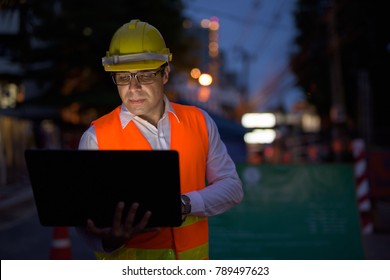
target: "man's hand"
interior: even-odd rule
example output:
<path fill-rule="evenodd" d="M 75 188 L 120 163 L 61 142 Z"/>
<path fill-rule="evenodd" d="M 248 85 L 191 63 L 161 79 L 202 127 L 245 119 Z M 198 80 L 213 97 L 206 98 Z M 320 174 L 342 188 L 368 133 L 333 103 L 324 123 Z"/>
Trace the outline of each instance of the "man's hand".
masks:
<path fill-rule="evenodd" d="M 96 227 L 93 221 L 89 219 L 87 223 L 86 231 L 90 233 L 101 238 L 102 240 L 103 246 L 106 251 L 112 251 L 120 247 L 129 239 L 135 234 L 144 231 L 152 213 L 149 211 L 145 212 L 144 216 L 138 224 L 133 225 L 135 218 L 136 213 L 139 206 L 139 203 L 133 203 L 129 209 L 124 223 L 122 225 L 122 220 L 123 210 L 125 205 L 124 202 L 119 202 L 116 207 L 111 228 L 100 228 Z"/>

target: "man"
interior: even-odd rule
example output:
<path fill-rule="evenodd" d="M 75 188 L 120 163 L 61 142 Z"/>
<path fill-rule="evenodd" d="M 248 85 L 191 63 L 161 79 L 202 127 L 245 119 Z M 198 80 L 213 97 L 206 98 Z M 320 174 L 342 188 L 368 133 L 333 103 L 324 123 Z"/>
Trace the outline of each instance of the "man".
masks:
<path fill-rule="evenodd" d="M 113 36 L 106 56 L 102 60 L 105 70 L 111 72 L 113 81 L 116 85 L 122 102 L 116 109 L 93 122 L 80 140 L 79 149 L 170 149 L 179 151 L 182 201 L 183 223 L 180 227 L 172 228 L 146 229 L 149 217 L 154 213 L 146 212 L 139 224 L 132 224 L 139 204 L 134 203 L 127 213 L 123 213 L 123 202 L 118 203 L 111 228 L 97 228 L 90 219 L 86 228 L 80 231 L 94 247 L 97 258 L 108 259 L 208 259 L 208 216 L 219 214 L 229 209 L 240 202 L 243 196 L 242 186 L 233 162 L 221 140 L 215 123 L 206 112 L 193 106 L 180 105 L 169 101 L 164 93 L 164 86 L 168 81 L 172 56 L 158 30 L 150 24 L 137 20 L 132 20 L 119 28 Z M 122 216 L 126 217 L 125 222 L 121 224 Z M 129 187 L 131 187 L 131 178 L 129 178 Z"/>

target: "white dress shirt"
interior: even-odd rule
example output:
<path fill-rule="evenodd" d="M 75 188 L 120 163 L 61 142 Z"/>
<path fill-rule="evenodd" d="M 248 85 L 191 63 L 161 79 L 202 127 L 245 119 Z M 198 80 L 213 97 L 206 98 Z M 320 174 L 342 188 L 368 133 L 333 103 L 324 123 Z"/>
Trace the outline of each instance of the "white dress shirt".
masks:
<path fill-rule="evenodd" d="M 221 141 L 217 126 L 208 113 L 200 109 L 205 116 L 209 140 L 206 171 L 208 186 L 199 191 L 193 191 L 186 194 L 191 199 L 191 215 L 206 216 L 213 216 L 224 212 L 240 202 L 243 196 L 242 184 L 240 179 L 237 174 L 235 165 L 228 153 L 225 144 Z M 178 122 L 181 121 L 175 113 L 166 96 L 164 96 L 165 108 L 164 113 L 156 127 L 145 120 L 129 112 L 123 103 L 120 112 L 120 119 L 122 128 L 125 128 L 130 121 L 133 121 L 150 144 L 153 149 L 161 149 L 165 150 L 170 148 L 170 119 L 167 114 L 173 114 Z M 94 127 L 90 126 L 84 133 L 81 138 L 79 145 L 79 149 L 98 149 L 97 139 Z"/>
<path fill-rule="evenodd" d="M 241 201 L 243 194 L 241 182 L 236 171 L 235 165 L 228 153 L 225 145 L 221 140 L 216 124 L 206 111 L 201 110 L 205 117 L 208 130 L 209 142 L 209 148 L 207 158 L 206 174 L 209 185 L 202 190 L 191 192 L 186 194 L 191 200 L 192 209 L 190 214 L 202 216 L 210 216 L 222 213 Z M 176 115 L 167 98 L 165 96 L 165 112 L 156 127 L 143 119 L 129 112 L 126 107 L 122 104 L 120 114 L 120 119 L 123 129 L 131 120 L 135 123 L 141 132 L 148 141 L 153 149 L 169 149 L 170 145 L 170 120 L 168 116 L 169 113 L 174 114 L 178 122 L 180 121 Z M 90 126 L 82 136 L 79 145 L 79 149 L 98 149 L 96 134 L 93 126 Z"/>

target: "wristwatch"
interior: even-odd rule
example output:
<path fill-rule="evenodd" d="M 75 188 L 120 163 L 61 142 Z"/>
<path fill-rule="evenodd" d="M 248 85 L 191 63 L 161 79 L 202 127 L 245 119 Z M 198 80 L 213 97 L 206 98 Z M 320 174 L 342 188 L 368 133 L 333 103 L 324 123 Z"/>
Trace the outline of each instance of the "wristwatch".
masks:
<path fill-rule="evenodd" d="M 191 201 L 189 197 L 185 195 L 183 195 L 181 196 L 182 208 L 182 214 L 186 216 L 187 215 L 191 213 Z"/>

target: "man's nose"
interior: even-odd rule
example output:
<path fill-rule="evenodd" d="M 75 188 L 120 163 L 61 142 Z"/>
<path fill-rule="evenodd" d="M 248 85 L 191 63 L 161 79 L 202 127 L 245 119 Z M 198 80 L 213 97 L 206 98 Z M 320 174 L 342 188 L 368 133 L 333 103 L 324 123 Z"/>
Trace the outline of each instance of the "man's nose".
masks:
<path fill-rule="evenodd" d="M 141 85 L 138 81 L 137 77 L 135 76 L 131 76 L 130 82 L 129 84 L 129 88 L 140 88 L 141 86 Z"/>

